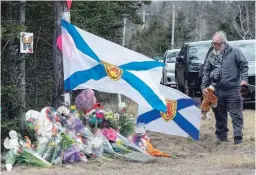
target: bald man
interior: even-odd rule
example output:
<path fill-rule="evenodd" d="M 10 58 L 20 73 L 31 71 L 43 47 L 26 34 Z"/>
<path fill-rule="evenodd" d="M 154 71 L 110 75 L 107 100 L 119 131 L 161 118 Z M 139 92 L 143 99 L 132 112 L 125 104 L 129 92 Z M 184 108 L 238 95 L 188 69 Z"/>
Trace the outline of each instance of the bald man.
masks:
<path fill-rule="evenodd" d="M 232 119 L 234 144 L 238 144 L 242 143 L 243 135 L 242 131 L 243 127 L 243 113 L 242 115 L 243 101 L 240 92 L 241 85 L 248 85 L 248 63 L 246 59 L 242 53 L 240 49 L 232 47 L 227 44 L 227 39 L 225 33 L 222 31 L 217 31 L 213 37 L 212 45 L 213 49 L 206 59 L 206 63 L 204 69 L 204 75 L 202 79 L 201 89 L 203 94 L 206 95 L 208 94 L 207 87 L 212 84 L 215 88 L 215 94 L 218 98 L 218 103 L 217 108 L 213 109 L 215 115 L 216 123 L 216 132 L 215 132 L 218 142 L 224 141 L 228 141 L 227 135 L 229 131 L 227 127 L 228 111 Z"/>

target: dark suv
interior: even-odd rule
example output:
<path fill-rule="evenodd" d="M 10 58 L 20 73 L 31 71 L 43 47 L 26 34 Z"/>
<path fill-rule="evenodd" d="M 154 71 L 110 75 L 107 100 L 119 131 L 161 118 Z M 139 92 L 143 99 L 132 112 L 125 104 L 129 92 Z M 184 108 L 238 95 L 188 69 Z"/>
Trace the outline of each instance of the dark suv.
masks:
<path fill-rule="evenodd" d="M 247 96 L 243 98 L 245 102 L 246 101 L 251 101 L 255 102 L 255 70 L 256 58 L 255 54 L 256 40 L 239 40 L 235 41 L 228 41 L 228 44 L 235 47 L 239 48 L 247 60 L 249 69 L 248 72 L 248 81 L 249 85 L 248 88 L 249 92 Z M 200 85 L 203 75 L 203 70 L 205 63 L 205 60 L 204 63 L 200 67 L 200 75 L 199 73 Z M 211 47 L 208 52 L 209 53 L 213 48 Z"/>
<path fill-rule="evenodd" d="M 176 59 L 175 70 L 175 75 L 178 89 L 183 92 L 189 96 L 194 96 L 198 94 L 199 95 L 201 90 L 200 89 L 199 70 L 205 59 L 206 55 L 208 51 L 211 46 L 211 42 L 210 40 L 208 41 L 204 41 L 185 43 L 182 47 Z"/>

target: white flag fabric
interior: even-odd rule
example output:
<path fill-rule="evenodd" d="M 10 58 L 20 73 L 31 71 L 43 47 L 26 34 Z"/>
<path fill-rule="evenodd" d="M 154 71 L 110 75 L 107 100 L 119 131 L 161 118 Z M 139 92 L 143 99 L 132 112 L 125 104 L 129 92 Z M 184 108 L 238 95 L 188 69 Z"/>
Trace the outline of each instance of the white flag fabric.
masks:
<path fill-rule="evenodd" d="M 85 31 L 75 26 L 64 20 L 61 21 L 62 31 L 62 47 L 63 55 L 64 77 L 64 90 L 72 90 L 89 88 L 105 92 L 122 94 L 128 97 L 142 106 L 148 107 L 162 111 L 166 111 L 166 107 L 164 99 L 159 90 L 159 84 L 162 74 L 163 63 L 155 61 L 145 56 L 102 38 Z"/>
<path fill-rule="evenodd" d="M 195 140 L 198 140 L 200 135 L 200 129 L 201 113 L 195 101 L 186 95 L 175 89 L 170 88 L 162 85 L 160 85 L 160 90 L 162 94 L 166 100 L 167 112 L 165 113 L 159 111 L 151 108 L 147 108 L 139 105 L 137 123 L 145 123 L 146 130 L 153 131 L 173 135 L 185 137 L 189 137 Z"/>

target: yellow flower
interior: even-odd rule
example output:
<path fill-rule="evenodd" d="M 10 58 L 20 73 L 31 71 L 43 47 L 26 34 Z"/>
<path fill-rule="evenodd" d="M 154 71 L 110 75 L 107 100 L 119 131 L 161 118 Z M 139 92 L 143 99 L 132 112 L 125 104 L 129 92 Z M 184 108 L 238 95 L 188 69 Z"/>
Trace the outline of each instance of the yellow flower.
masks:
<path fill-rule="evenodd" d="M 114 116 L 112 112 L 105 112 L 105 118 L 108 119 L 112 119 Z"/>
<path fill-rule="evenodd" d="M 49 146 L 51 146 L 55 147 L 57 145 L 53 142 L 51 142 L 50 141 Z"/>
<path fill-rule="evenodd" d="M 117 145 L 121 145 L 122 143 L 120 139 L 117 139 L 116 142 Z"/>
<path fill-rule="evenodd" d="M 76 105 L 71 105 L 70 108 L 70 110 L 76 110 Z"/>

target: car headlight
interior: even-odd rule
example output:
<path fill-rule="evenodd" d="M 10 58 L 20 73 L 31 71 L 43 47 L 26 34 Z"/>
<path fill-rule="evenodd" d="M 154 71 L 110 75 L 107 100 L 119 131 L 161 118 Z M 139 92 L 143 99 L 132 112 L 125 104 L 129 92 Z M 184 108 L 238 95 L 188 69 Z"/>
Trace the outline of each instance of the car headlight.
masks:
<path fill-rule="evenodd" d="M 166 69 L 165 72 L 168 73 L 173 73 L 176 72 L 172 69 Z"/>
<path fill-rule="evenodd" d="M 199 65 L 195 65 L 191 64 L 190 66 L 189 64 L 189 70 L 195 71 L 199 71 L 200 67 Z"/>

